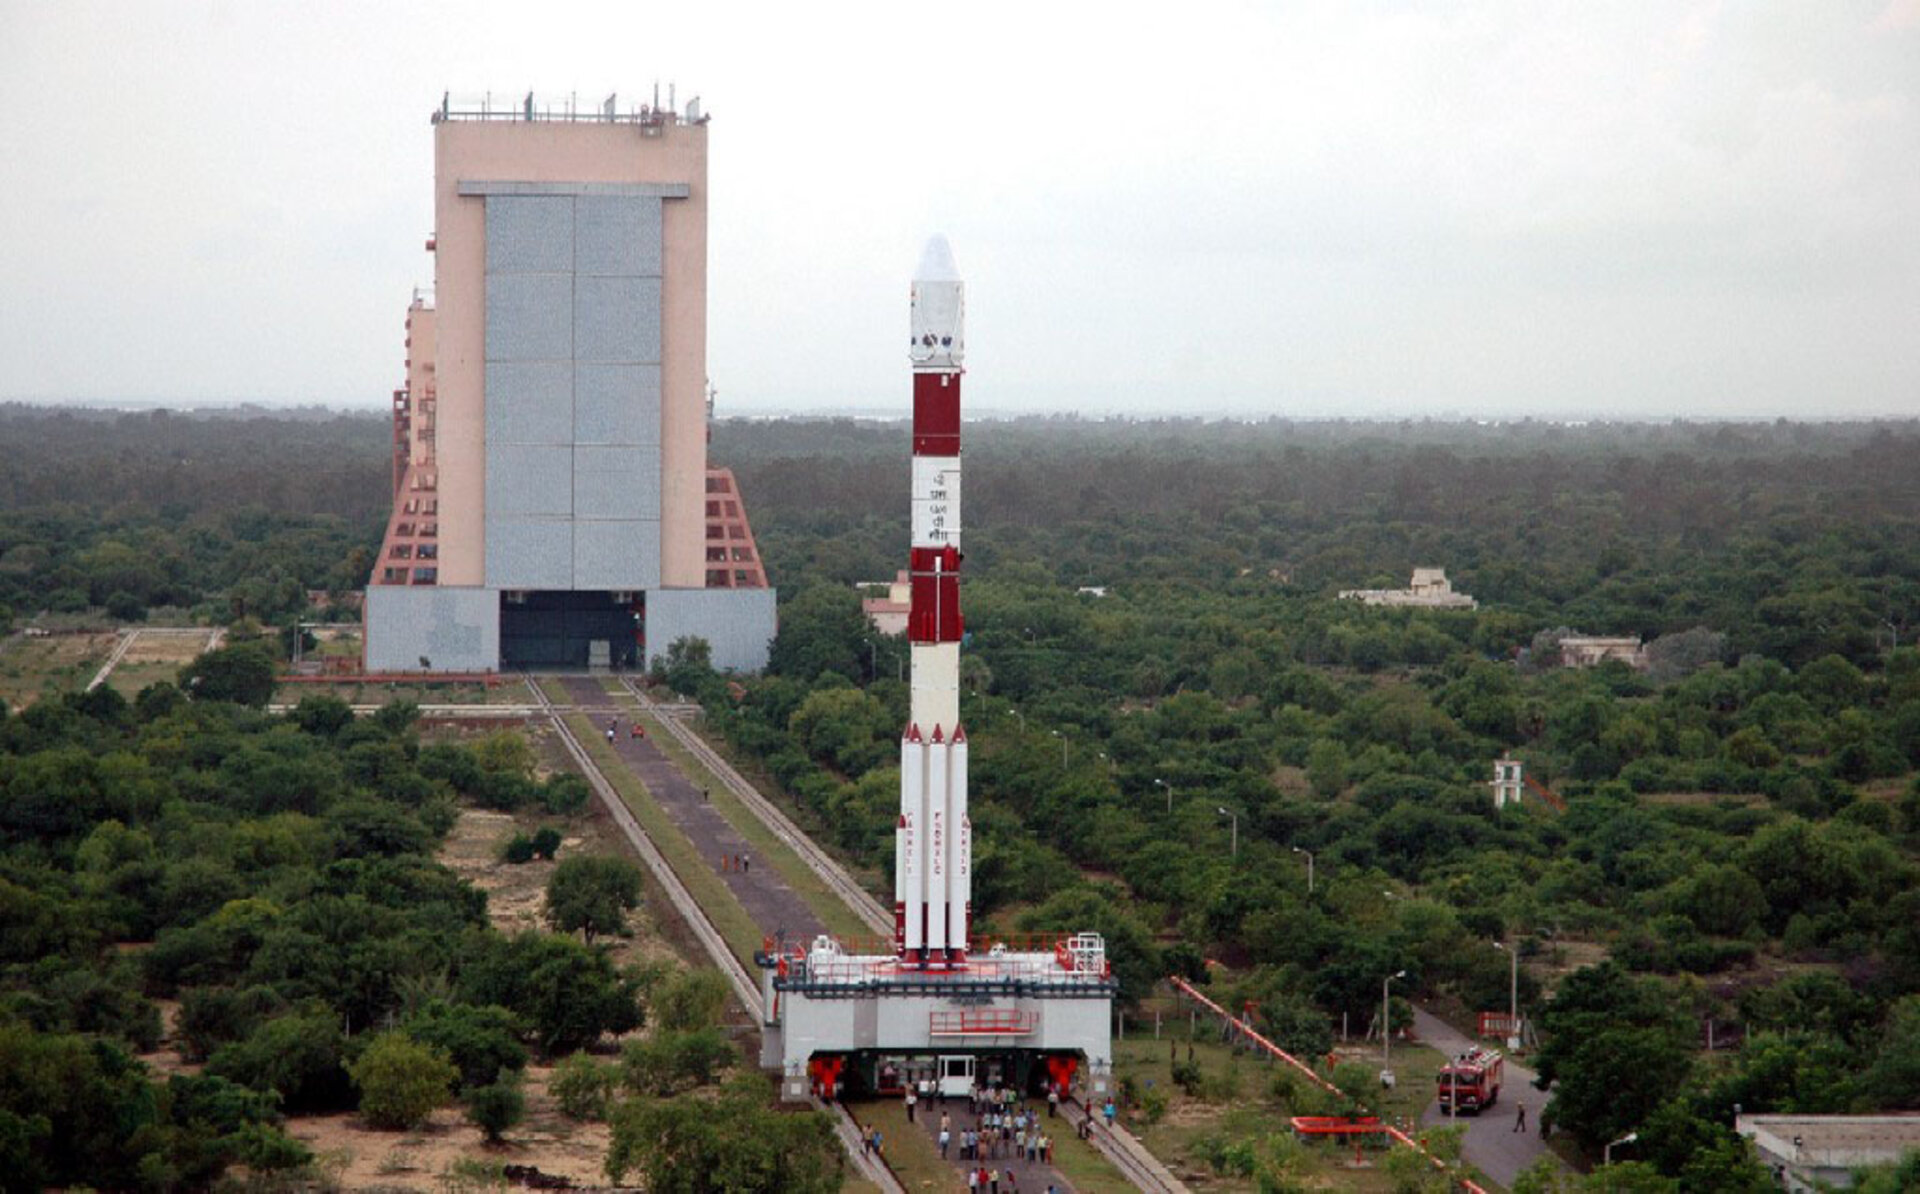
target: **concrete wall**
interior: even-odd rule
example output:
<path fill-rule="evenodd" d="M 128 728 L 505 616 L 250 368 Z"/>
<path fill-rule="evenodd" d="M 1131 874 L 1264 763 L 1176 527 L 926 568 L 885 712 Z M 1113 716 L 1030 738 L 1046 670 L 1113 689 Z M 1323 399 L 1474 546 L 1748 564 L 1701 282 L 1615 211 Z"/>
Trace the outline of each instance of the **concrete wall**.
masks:
<path fill-rule="evenodd" d="M 705 639 L 712 649 L 712 664 L 720 670 L 759 671 L 765 668 L 776 623 L 776 589 L 659 589 L 648 591 L 646 598 L 646 637 L 648 658 L 664 657 L 670 644 L 681 637 L 695 636 Z"/>
<path fill-rule="evenodd" d="M 620 290 L 622 279 L 658 276 L 656 380 L 646 370 L 590 379 L 583 372 L 571 379 L 577 394 L 597 385 L 658 395 L 659 584 L 694 587 L 704 583 L 707 175 L 707 126 L 678 124 L 650 130 L 634 124 L 485 121 L 444 121 L 435 125 L 435 214 L 441 536 L 439 581 L 447 586 L 487 584 L 486 501 L 488 496 L 487 204 L 512 189 L 475 184 L 527 182 L 572 184 L 577 197 L 598 184 L 656 184 L 686 195 L 659 204 L 658 263 L 638 235 L 639 247 L 619 245 L 634 229 L 630 212 L 574 204 L 574 244 L 589 243 L 591 288 Z M 595 439 L 587 430 L 594 416 L 575 411 L 583 443 L 608 446 L 623 429 L 606 425 Z M 629 535 L 609 546 L 589 541 L 586 552 L 653 550 Z M 549 309 L 536 302 L 536 320 L 546 311 L 575 325 L 581 311 L 556 303 Z M 543 245 L 537 230 L 524 248 L 537 253 Z M 594 243 L 609 245 L 606 257 L 595 257 Z M 625 359 L 586 364 L 636 365 Z M 622 291 L 609 302 L 638 297 Z"/>
<path fill-rule="evenodd" d="M 499 665 L 499 593 L 488 589 L 429 586 L 372 585 L 367 589 L 364 615 L 366 668 L 370 671 L 496 671 Z M 422 664 L 422 656 L 430 662 L 430 669 Z"/>

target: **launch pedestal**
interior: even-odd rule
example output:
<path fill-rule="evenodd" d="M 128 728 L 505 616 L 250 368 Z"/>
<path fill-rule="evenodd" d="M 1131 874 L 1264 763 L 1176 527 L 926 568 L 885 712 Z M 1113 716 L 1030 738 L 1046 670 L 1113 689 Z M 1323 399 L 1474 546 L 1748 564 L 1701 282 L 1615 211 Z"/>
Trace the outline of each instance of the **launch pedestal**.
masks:
<path fill-rule="evenodd" d="M 1053 1083 L 1066 1092 L 1079 1080 L 1089 1100 L 1111 1091 L 1111 1007 L 1116 988 L 1099 934 L 1076 934 L 1053 943 L 977 941 L 962 969 L 922 970 L 889 953 L 854 953 L 836 939 L 822 936 L 806 948 L 757 954 L 768 1021 L 763 1026 L 762 1067 L 780 1072 L 783 1098 L 889 1093 L 903 1083 L 927 1076 L 949 1095 L 964 1096 L 973 1083 L 1015 1085 L 1037 1094 Z"/>

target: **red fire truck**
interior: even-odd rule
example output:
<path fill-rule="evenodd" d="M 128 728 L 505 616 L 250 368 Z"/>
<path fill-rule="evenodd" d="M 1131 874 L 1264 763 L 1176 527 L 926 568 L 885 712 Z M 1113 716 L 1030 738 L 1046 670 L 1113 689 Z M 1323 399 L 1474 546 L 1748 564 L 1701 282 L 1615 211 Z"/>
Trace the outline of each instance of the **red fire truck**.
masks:
<path fill-rule="evenodd" d="M 1472 1112 L 1476 1113 L 1493 1104 L 1499 1095 L 1503 1074 L 1504 1057 L 1497 1051 L 1476 1047 L 1453 1058 L 1437 1074 L 1437 1095 L 1441 1109 L 1455 1113 Z"/>

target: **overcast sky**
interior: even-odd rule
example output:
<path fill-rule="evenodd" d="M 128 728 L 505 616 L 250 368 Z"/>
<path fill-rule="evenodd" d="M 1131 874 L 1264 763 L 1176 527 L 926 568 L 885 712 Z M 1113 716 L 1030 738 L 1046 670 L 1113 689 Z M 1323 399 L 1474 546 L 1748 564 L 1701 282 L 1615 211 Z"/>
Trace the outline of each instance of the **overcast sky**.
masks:
<path fill-rule="evenodd" d="M 322 403 L 380 408 L 401 377 L 403 309 L 415 284 L 431 284 L 431 112 L 443 93 L 638 98 L 671 81 L 711 113 L 710 371 L 723 413 L 906 409 L 906 285 L 926 234 L 947 232 L 969 287 L 969 403 L 975 410 L 1276 415 L 1804 416 L 1920 414 L 1920 0 L 1737 2 L 1103 4 L 427 4 L 0 0 L 0 400 Z"/>

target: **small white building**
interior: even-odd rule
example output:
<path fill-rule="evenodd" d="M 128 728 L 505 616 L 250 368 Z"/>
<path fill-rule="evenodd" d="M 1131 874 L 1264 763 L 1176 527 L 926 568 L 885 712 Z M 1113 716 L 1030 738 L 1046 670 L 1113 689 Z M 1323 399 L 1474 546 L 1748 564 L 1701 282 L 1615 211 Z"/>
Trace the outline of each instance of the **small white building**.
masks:
<path fill-rule="evenodd" d="M 883 588 L 878 582 L 856 586 L 863 589 L 862 610 L 880 634 L 898 636 L 905 634 L 910 607 L 910 583 L 907 571 L 899 571 L 892 582 L 884 585 L 884 595 L 873 594 L 871 590 Z"/>
<path fill-rule="evenodd" d="M 1842 1189 L 1851 1185 L 1853 1168 L 1892 1164 L 1909 1151 L 1920 1149 L 1920 1114 L 1850 1115 L 1738 1114 L 1735 1131 L 1752 1142 L 1760 1162 L 1770 1170 L 1781 1187 L 1793 1194 L 1824 1189 Z"/>
<path fill-rule="evenodd" d="M 1409 588 L 1397 590 L 1342 590 L 1338 595 L 1340 599 L 1358 600 L 1367 605 L 1401 607 L 1457 609 L 1474 609 L 1478 603 L 1473 597 L 1453 591 L 1442 567 L 1416 567 L 1413 572 Z"/>
<path fill-rule="evenodd" d="M 1640 637 L 1570 636 L 1560 639 L 1559 646 L 1562 666 L 1577 668 L 1594 667 L 1609 661 L 1623 662 L 1637 670 L 1645 669 L 1647 662 L 1645 650 Z"/>
<path fill-rule="evenodd" d="M 1522 762 L 1509 756 L 1503 756 L 1493 762 L 1493 777 L 1491 784 L 1496 809 L 1520 805 L 1522 801 L 1523 775 Z"/>

